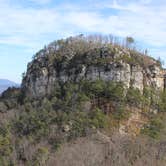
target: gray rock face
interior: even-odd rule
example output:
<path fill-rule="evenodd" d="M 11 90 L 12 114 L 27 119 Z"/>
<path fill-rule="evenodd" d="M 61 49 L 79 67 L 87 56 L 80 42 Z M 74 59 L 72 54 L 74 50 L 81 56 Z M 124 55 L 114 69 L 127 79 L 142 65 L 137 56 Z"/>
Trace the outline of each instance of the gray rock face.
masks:
<path fill-rule="evenodd" d="M 104 66 L 102 67 L 90 67 L 90 69 L 87 74 L 86 78 L 90 80 L 96 80 L 100 78 L 101 79 L 107 81 L 112 81 L 123 82 L 128 88 L 130 85 L 130 80 L 131 74 L 130 65 L 122 62 L 118 62 L 120 63 L 112 63 L 108 64 L 106 68 Z"/>
<path fill-rule="evenodd" d="M 57 84 L 63 83 L 67 81 L 78 81 L 82 79 L 93 80 L 101 79 L 107 81 L 111 81 L 122 82 L 127 88 L 131 87 L 138 88 L 142 93 L 145 86 L 150 86 L 157 89 L 162 90 L 164 89 L 165 75 L 165 71 L 159 66 L 154 62 L 150 65 L 146 66 L 142 66 L 138 63 L 130 63 L 124 60 L 123 56 L 127 55 L 130 59 L 131 56 L 129 51 L 123 50 L 119 50 L 119 53 L 116 49 L 116 52 L 105 52 L 103 57 L 100 53 L 87 53 L 88 56 L 85 55 L 79 58 L 77 56 L 73 56 L 67 59 L 64 54 L 64 59 L 60 61 L 55 58 L 50 62 L 49 57 L 42 52 L 40 53 L 41 55 L 36 58 L 30 63 L 29 63 L 26 75 L 22 82 L 22 86 L 27 96 L 36 98 L 46 96 L 44 95 L 49 95 L 54 91 Z M 99 63 L 95 61 L 99 59 L 105 62 Z M 118 57 L 118 61 L 116 60 Z"/>
<path fill-rule="evenodd" d="M 136 66 L 132 66 L 131 69 L 131 77 L 130 82 L 131 80 L 130 85 L 133 86 L 134 88 L 138 88 L 142 93 L 144 87 L 143 78 L 144 80 L 143 69 L 143 68 L 138 65 L 134 65 Z"/>

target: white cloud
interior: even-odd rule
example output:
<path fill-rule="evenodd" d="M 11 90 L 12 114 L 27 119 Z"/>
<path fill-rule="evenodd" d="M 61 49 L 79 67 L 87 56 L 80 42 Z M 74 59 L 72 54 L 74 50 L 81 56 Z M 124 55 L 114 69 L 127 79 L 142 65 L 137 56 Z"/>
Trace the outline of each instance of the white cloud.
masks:
<path fill-rule="evenodd" d="M 34 3 L 40 4 L 43 5 L 50 3 L 52 0 L 28 0 Z"/>
<path fill-rule="evenodd" d="M 132 1 L 131 3 L 121 3 L 118 1 L 113 1 L 112 3 L 108 2 L 101 5 L 102 3 L 98 6 L 102 6 L 102 8 L 105 8 L 112 10 L 112 9 L 117 10 L 117 13 L 109 16 L 103 19 L 105 23 L 104 27 L 102 26 L 99 27 L 101 32 L 102 31 L 107 33 L 109 31 L 108 26 L 116 34 L 124 36 L 129 35 L 135 36 L 137 39 L 145 41 L 153 46 L 163 46 L 166 41 L 166 10 L 166 3 L 155 5 L 151 4 L 152 1 L 146 1 L 146 3 L 141 0 L 141 1 L 136 2 Z M 122 2 L 126 2 L 128 1 L 124 1 Z"/>
<path fill-rule="evenodd" d="M 166 4 L 163 0 L 161 4 L 159 3 L 154 5 L 154 0 L 126 1 L 122 0 L 106 1 L 98 2 L 97 4 L 93 1 L 88 5 L 83 7 L 78 4 L 62 4 L 59 6 L 55 6 L 51 8 L 27 8 L 19 6 L 12 7 L 9 2 L 7 4 L 4 0 L 0 0 L 0 43 L 21 45 L 30 47 L 32 46 L 38 48 L 41 43 L 46 42 L 50 39 L 56 38 L 58 36 L 65 36 L 75 34 L 79 32 L 89 32 L 106 33 L 110 33 L 124 37 L 129 35 L 133 36 L 137 39 L 145 42 L 152 47 L 159 47 L 163 46 L 166 42 Z M 52 2 L 51 0 L 30 0 L 36 3 L 44 4 Z M 106 8 L 109 12 L 105 15 L 103 12 Z M 115 14 L 110 11 L 113 9 L 117 11 Z"/>
<path fill-rule="evenodd" d="M 94 12 L 84 12 L 80 11 L 82 12 L 69 12 L 69 13 L 65 19 L 67 23 L 77 27 L 78 28 L 83 29 L 88 31 L 92 30 L 90 31 L 95 31 L 94 28 L 95 27 L 96 27 L 102 24 L 103 22 L 103 18 L 98 14 Z"/>

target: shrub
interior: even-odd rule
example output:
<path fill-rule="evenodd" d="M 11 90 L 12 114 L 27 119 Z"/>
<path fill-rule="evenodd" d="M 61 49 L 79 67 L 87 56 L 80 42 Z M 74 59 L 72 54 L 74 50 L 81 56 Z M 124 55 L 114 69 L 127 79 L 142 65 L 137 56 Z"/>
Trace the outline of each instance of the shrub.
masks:
<path fill-rule="evenodd" d="M 85 102 L 90 100 L 90 99 L 85 93 L 81 92 L 79 93 L 78 94 L 78 102 Z"/>
<path fill-rule="evenodd" d="M 125 94 L 124 91 L 124 85 L 121 83 L 116 82 L 108 81 L 107 82 L 102 80 L 98 80 L 94 81 L 84 81 L 82 84 L 82 92 L 86 94 L 86 96 L 93 98 L 95 97 L 99 98 L 101 97 L 110 99 L 114 101 L 123 101 L 124 99 Z"/>
<path fill-rule="evenodd" d="M 0 156 L 0 165 L 3 166 L 15 166 L 13 162 L 7 157 Z"/>
<path fill-rule="evenodd" d="M 96 128 L 105 128 L 107 124 L 107 117 L 103 112 L 103 111 L 97 108 L 96 109 L 91 111 L 89 114 L 90 124 Z"/>
<path fill-rule="evenodd" d="M 126 119 L 129 117 L 129 112 L 126 110 L 124 105 L 119 105 L 119 107 L 118 105 L 113 113 L 113 118 L 119 121 Z"/>
<path fill-rule="evenodd" d="M 46 162 L 48 159 L 49 152 L 47 148 L 43 147 L 42 147 L 38 148 L 38 149 L 33 158 L 32 164 L 33 163 L 32 165 L 38 166 L 39 165 L 46 165 Z"/>
<path fill-rule="evenodd" d="M 159 111 L 164 112 L 166 112 L 166 92 L 164 91 L 165 92 L 161 92 L 160 96 L 159 107 Z"/>
<path fill-rule="evenodd" d="M 103 96 L 103 94 L 105 87 L 105 82 L 102 80 L 97 80 L 93 82 L 92 81 L 90 88 L 89 86 L 90 93 L 94 95 L 99 97 Z"/>
<path fill-rule="evenodd" d="M 128 103 L 133 106 L 140 106 L 141 103 L 142 105 L 143 97 L 140 92 L 139 89 L 129 88 L 127 92 L 126 99 L 127 103 Z"/>
<path fill-rule="evenodd" d="M 45 97 L 42 101 L 42 109 L 49 111 L 53 110 L 52 109 L 52 103 L 46 98 Z"/>
<path fill-rule="evenodd" d="M 61 138 L 56 138 L 49 141 L 49 142 L 52 146 L 52 150 L 55 151 L 59 150 L 61 146 L 61 145 L 63 142 L 64 141 L 59 139 Z"/>
<path fill-rule="evenodd" d="M 138 62 L 134 56 L 130 56 L 126 54 L 122 55 L 121 57 L 117 57 L 114 61 L 118 63 L 118 62 L 122 60 L 123 61 L 131 65 L 138 64 Z"/>
<path fill-rule="evenodd" d="M 107 116 L 99 109 L 97 108 L 89 112 L 77 111 L 69 113 L 68 116 L 69 117 L 68 122 L 66 122 L 71 128 L 70 132 L 69 130 L 69 135 L 68 139 L 71 139 L 84 136 L 86 135 L 86 131 L 93 128 L 99 129 L 100 128 L 105 128 L 107 125 Z"/>
<path fill-rule="evenodd" d="M 0 131 L 0 164 L 5 165 L 6 163 L 6 166 L 8 162 L 6 161 L 9 161 L 9 158 L 12 152 L 12 148 L 11 137 L 10 130 L 8 126 L 4 125 L 1 124 Z"/>
<path fill-rule="evenodd" d="M 7 107 L 5 103 L 4 102 L 0 102 L 0 112 L 2 112 L 2 113 L 7 111 L 8 108 Z"/>
<path fill-rule="evenodd" d="M 22 113 L 14 122 L 13 127 L 17 135 L 22 136 L 35 136 L 33 137 L 38 138 L 40 139 L 42 135 L 43 136 L 47 135 L 49 131 L 49 127 L 48 127 L 54 117 L 53 114 L 52 114 L 45 110 L 41 111 L 43 110 L 37 111 L 33 110 L 33 111 L 27 113 L 27 112 Z"/>
<path fill-rule="evenodd" d="M 160 134 L 160 132 L 163 127 L 161 119 L 157 118 L 155 118 L 151 120 L 150 123 L 145 125 L 141 132 L 141 133 L 149 136 L 155 139 L 159 138 Z"/>
<path fill-rule="evenodd" d="M 125 97 L 124 92 L 124 85 L 122 83 L 108 82 L 107 81 L 107 85 L 105 91 L 105 96 L 110 99 L 114 101 L 118 101 L 116 102 L 123 101 L 124 99 L 124 95 Z"/>

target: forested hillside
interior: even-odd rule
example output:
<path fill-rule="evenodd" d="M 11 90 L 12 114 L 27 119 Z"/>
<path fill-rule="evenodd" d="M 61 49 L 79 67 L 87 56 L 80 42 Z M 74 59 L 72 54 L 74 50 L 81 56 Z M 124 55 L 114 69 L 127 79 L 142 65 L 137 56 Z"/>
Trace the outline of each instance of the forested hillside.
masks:
<path fill-rule="evenodd" d="M 166 162 L 166 94 L 165 90 L 166 80 L 166 71 L 162 67 L 161 62 L 147 55 L 147 51 L 139 52 L 135 47 L 134 39 L 130 37 L 120 41 L 111 36 L 103 36 L 97 35 L 87 36 L 79 35 L 79 36 L 58 40 L 45 47 L 33 56 L 32 62 L 28 63 L 27 70 L 23 75 L 23 79 L 21 88 L 10 88 L 1 95 L 0 102 L 0 165 L 39 166 L 106 166 L 140 166 L 144 165 L 151 166 L 164 166 Z"/>

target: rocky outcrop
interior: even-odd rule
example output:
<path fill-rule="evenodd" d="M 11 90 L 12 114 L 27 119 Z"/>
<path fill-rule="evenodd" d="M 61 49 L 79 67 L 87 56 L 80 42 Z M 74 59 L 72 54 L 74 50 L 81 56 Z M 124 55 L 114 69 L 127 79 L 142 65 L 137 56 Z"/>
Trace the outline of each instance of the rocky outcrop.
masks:
<path fill-rule="evenodd" d="M 127 88 L 131 87 L 138 88 L 142 93 L 145 86 L 150 86 L 156 89 L 164 90 L 165 80 L 165 71 L 161 67 L 155 60 L 151 58 L 146 56 L 146 61 L 149 61 L 148 65 L 145 65 L 144 59 L 145 55 L 137 53 L 137 55 L 133 54 L 130 50 L 113 46 L 110 48 L 105 47 L 95 48 L 87 51 L 81 52 L 78 56 L 77 54 L 73 55 L 69 56 L 70 53 L 59 52 L 55 46 L 54 48 L 52 43 L 51 52 L 49 47 L 44 50 L 39 52 L 32 62 L 28 64 L 28 68 L 25 76 L 22 83 L 22 88 L 27 96 L 36 98 L 51 94 L 52 91 L 54 91 L 57 85 L 69 81 L 75 81 L 77 82 L 82 79 L 93 80 L 101 79 L 107 81 L 111 81 L 122 82 Z M 58 55 L 61 53 L 61 56 Z"/>

